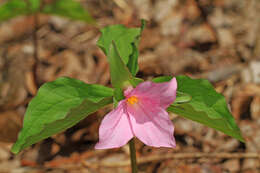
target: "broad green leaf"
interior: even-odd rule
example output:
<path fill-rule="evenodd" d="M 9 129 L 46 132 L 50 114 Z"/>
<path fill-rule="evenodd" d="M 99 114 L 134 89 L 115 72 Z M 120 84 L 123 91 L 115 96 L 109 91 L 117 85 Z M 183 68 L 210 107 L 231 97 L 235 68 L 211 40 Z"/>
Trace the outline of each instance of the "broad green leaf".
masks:
<path fill-rule="evenodd" d="M 184 117 L 185 118 L 192 120 L 205 125 L 212 128 L 222 132 L 239 140 L 242 142 L 244 142 L 244 140 L 240 133 L 240 131 L 234 121 L 235 120 L 227 120 L 227 117 L 225 117 L 214 119 L 211 118 L 203 111 L 196 110 L 195 108 L 190 105 L 192 104 L 184 104 L 177 106 L 171 105 L 168 109 L 169 112 L 172 112 L 179 115 Z M 231 119 L 230 116 L 229 119 Z"/>
<path fill-rule="evenodd" d="M 126 28 L 125 26 L 121 25 L 114 25 L 103 28 L 101 31 L 102 34 L 99 39 L 97 43 L 97 44 L 103 51 L 106 55 L 108 55 L 110 48 L 111 42 L 114 41 L 118 50 L 120 56 L 125 64 L 127 64 L 131 55 L 136 57 L 136 54 L 133 47 L 133 44 L 137 47 L 136 43 L 135 43 L 137 39 L 140 35 L 141 33 L 141 29 L 139 28 Z"/>
<path fill-rule="evenodd" d="M 120 56 L 115 43 L 113 40 L 111 46 L 110 44 L 110 49 L 108 55 L 108 59 L 110 67 L 111 81 L 112 85 L 116 88 L 124 88 L 128 86 L 129 85 L 135 85 L 135 81 L 133 77 L 126 66 L 123 62 Z"/>
<path fill-rule="evenodd" d="M 0 22 L 7 20 L 20 15 L 24 15 L 28 13 L 28 7 L 24 0 L 10 0 L 5 3 L 3 3 L 0 7 Z"/>
<path fill-rule="evenodd" d="M 207 80 L 203 79 L 192 79 L 186 76 L 177 76 L 176 79 L 177 79 L 178 87 L 177 91 L 190 95 L 193 98 L 188 103 L 178 104 L 174 104 L 169 107 L 167 111 L 173 112 L 179 115 L 192 120 L 203 124 L 209 127 L 213 128 L 233 137 L 243 142 L 244 140 L 237 125 L 236 124 L 234 119 L 232 115 L 228 109 L 224 96 L 216 92 L 213 87 Z M 172 77 L 163 77 L 165 78 L 155 79 L 160 82 L 165 81 L 169 81 Z"/>
<path fill-rule="evenodd" d="M 90 114 L 94 112 L 108 104 L 112 103 L 113 89 L 105 87 L 100 85 L 96 85 L 86 84 L 82 81 L 70 78 L 62 77 L 52 82 L 48 82 L 41 87 L 36 95 L 29 104 L 24 118 L 23 127 L 20 133 L 17 141 L 12 148 L 12 153 L 18 153 L 23 149 L 33 144 L 54 134 L 62 131 L 66 129 L 71 127 L 84 118 Z"/>
<path fill-rule="evenodd" d="M 94 19 L 90 16 L 89 12 L 85 9 L 83 7 L 80 3 L 74 0 L 56 0 L 53 2 L 45 5 L 42 11 L 44 13 L 61 16 L 73 19 L 74 20 L 81 20 L 86 22 L 93 23 L 94 21 Z"/>

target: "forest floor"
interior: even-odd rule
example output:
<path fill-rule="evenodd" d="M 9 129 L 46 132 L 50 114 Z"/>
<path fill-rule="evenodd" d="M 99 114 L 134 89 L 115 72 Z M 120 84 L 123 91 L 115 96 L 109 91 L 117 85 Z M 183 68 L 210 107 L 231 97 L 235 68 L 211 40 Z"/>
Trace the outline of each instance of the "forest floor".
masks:
<path fill-rule="evenodd" d="M 109 150 L 94 150 L 94 146 L 98 139 L 98 127 L 104 115 L 109 111 L 110 107 L 93 114 L 74 127 L 34 145 L 18 155 L 14 155 L 9 151 L 22 125 L 22 120 L 28 103 L 36 93 L 39 86 L 46 82 L 54 80 L 61 76 L 67 76 L 79 79 L 88 83 L 96 83 L 110 86 L 109 77 L 109 67 L 105 56 L 95 43 L 100 35 L 99 28 L 112 24 L 123 24 L 129 27 L 139 27 L 141 18 L 145 18 L 148 22 L 141 39 L 139 63 L 140 71 L 137 75 L 147 80 L 162 75 L 187 75 L 193 78 L 205 78 L 212 82 L 216 90 L 224 95 L 247 143 L 242 143 L 220 132 L 173 114 L 170 115 L 174 124 L 177 147 L 173 149 L 148 147 L 136 139 L 137 158 L 140 172 L 147 173 L 260 173 L 260 20 L 260 0 L 254 0 L 151 0 L 113 0 L 109 1 L 101 0 L 81 0 L 97 22 L 97 26 L 53 16 L 39 15 L 38 38 L 38 48 L 39 60 L 34 59 L 33 31 L 34 27 L 33 16 L 17 17 L 7 22 L 0 24 L 0 173 L 130 173 L 128 146 Z"/>

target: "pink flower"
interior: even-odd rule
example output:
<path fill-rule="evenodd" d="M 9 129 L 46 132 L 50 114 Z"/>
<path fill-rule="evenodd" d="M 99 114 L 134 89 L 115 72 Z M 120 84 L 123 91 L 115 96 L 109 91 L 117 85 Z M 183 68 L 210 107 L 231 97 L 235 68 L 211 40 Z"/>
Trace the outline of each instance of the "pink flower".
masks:
<path fill-rule="evenodd" d="M 100 126 L 99 131 L 99 141 L 94 148 L 99 149 L 117 148 L 122 146 L 126 144 L 129 140 L 135 136 L 140 140 L 147 145 L 155 147 L 175 147 L 176 145 L 175 140 L 173 135 L 174 131 L 174 128 L 168 114 L 165 109 L 176 99 L 177 80 L 174 77 L 171 81 L 162 83 L 154 83 L 149 81 L 139 84 L 136 88 L 132 89 L 127 89 L 124 93 L 126 98 L 118 103 L 117 108 L 113 110 L 104 117 Z"/>

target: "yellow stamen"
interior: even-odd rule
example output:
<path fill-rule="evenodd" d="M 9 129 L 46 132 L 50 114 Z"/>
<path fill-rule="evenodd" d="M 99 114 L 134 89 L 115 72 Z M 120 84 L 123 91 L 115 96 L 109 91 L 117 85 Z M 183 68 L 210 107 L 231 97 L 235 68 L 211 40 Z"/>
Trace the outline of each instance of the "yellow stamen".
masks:
<path fill-rule="evenodd" d="M 132 105 L 136 103 L 138 103 L 138 98 L 136 96 L 132 96 L 128 98 L 127 101 L 129 103 Z"/>

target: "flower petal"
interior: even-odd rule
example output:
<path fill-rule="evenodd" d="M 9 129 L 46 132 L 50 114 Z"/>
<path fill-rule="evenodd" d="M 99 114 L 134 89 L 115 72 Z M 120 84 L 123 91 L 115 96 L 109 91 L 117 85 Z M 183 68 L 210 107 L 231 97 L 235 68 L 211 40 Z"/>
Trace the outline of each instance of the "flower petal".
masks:
<path fill-rule="evenodd" d="M 140 84 L 129 93 L 128 92 L 128 96 L 135 95 L 146 98 L 152 99 L 158 102 L 159 104 L 162 108 L 167 108 L 170 104 L 174 103 L 173 102 L 176 98 L 177 83 L 176 78 L 172 78 L 172 80 L 168 82 L 159 83 L 149 82 L 151 81 L 144 82 Z"/>
<path fill-rule="evenodd" d="M 174 128 L 172 123 L 167 112 L 162 108 L 158 106 L 153 106 L 152 102 L 150 102 L 146 100 L 133 107 L 128 105 L 127 109 L 130 119 L 133 130 L 134 135 L 144 143 L 147 145 L 155 147 L 171 147 L 171 148 L 176 146 L 175 140 L 173 135 L 174 131 Z"/>
<path fill-rule="evenodd" d="M 101 123 L 99 130 L 99 142 L 95 145 L 95 149 L 101 149 L 116 148 L 120 147 L 124 145 L 132 138 L 133 138 L 133 134 L 130 123 L 128 115 L 126 112 L 126 105 L 125 100 L 121 101 L 120 101 L 117 108 L 113 110 L 105 116 Z"/>

